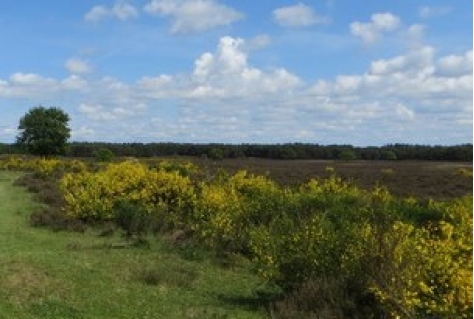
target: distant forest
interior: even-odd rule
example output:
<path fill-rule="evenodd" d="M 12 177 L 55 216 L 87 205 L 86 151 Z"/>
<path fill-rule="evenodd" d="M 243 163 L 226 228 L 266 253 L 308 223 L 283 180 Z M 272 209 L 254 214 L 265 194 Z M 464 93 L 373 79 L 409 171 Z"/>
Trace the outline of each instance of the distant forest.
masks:
<path fill-rule="evenodd" d="M 214 144 L 170 143 L 111 143 L 89 142 L 73 142 L 68 144 L 67 157 L 94 157 L 99 152 L 104 150 L 111 151 L 116 157 L 146 157 L 169 156 L 190 156 L 207 157 L 214 160 L 229 158 L 242 158 L 249 157 L 279 159 L 310 159 L 333 160 L 420 160 L 473 162 L 473 144 L 467 144 L 451 146 L 436 146 L 401 144 L 395 144 L 378 147 L 357 147 L 349 145 L 325 145 L 298 143 L 276 144 Z M 0 154 L 23 154 L 23 150 L 15 144 L 0 144 Z"/>

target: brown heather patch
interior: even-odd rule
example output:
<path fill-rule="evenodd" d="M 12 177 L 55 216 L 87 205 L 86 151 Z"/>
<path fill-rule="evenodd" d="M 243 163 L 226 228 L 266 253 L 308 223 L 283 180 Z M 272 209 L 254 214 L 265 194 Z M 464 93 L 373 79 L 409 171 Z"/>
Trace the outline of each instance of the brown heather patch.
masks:
<path fill-rule="evenodd" d="M 352 182 L 363 189 L 372 189 L 377 186 L 384 185 L 394 195 L 402 197 L 412 197 L 420 199 L 426 199 L 430 198 L 438 200 L 450 199 L 473 194 L 473 181 L 469 176 L 472 172 L 473 163 L 467 162 L 404 161 L 360 161 L 308 160 L 278 160 L 254 158 L 226 159 L 219 161 L 189 157 L 188 159 L 201 169 L 201 174 L 214 176 L 220 168 L 232 174 L 240 170 L 246 170 L 253 174 L 266 175 L 273 180 L 283 185 L 296 185 L 314 178 L 328 177 L 327 167 L 334 167 L 334 173 L 344 179 Z"/>

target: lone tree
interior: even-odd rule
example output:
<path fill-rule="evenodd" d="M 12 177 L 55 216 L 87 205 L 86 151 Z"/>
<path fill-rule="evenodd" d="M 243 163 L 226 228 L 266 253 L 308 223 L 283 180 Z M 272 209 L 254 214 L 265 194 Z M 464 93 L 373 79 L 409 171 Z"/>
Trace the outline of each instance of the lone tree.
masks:
<path fill-rule="evenodd" d="M 17 143 L 25 148 L 27 152 L 31 154 L 43 156 L 60 155 L 65 153 L 66 149 L 67 141 L 70 136 L 70 130 L 68 126 L 69 118 L 68 114 L 59 108 L 55 107 L 46 108 L 42 106 L 38 106 L 29 110 L 20 120 L 18 128 L 20 132 L 17 138 Z"/>

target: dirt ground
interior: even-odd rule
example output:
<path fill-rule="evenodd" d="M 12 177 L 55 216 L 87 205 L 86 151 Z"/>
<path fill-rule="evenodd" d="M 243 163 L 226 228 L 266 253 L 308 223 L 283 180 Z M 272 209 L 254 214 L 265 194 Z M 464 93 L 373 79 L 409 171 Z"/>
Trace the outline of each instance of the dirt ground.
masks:
<path fill-rule="evenodd" d="M 472 163 L 437 162 L 419 161 L 333 161 L 311 160 L 276 160 L 252 158 L 234 159 L 226 159 L 219 161 L 213 161 L 203 158 L 187 158 L 210 174 L 214 174 L 220 168 L 224 169 L 231 173 L 241 170 L 246 170 L 251 173 L 267 176 L 284 185 L 295 185 L 315 178 L 328 176 L 327 167 L 333 167 L 336 174 L 348 180 L 365 189 L 370 189 L 378 185 L 386 186 L 395 196 L 406 197 L 410 196 L 418 198 L 448 199 L 471 194 L 473 193 Z"/>

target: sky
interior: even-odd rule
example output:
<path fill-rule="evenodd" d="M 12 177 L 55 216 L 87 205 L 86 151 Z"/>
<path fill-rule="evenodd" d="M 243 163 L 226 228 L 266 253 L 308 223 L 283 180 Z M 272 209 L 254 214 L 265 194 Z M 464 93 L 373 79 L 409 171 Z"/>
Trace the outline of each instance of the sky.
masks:
<path fill-rule="evenodd" d="M 34 106 L 59 107 L 70 115 L 71 141 L 214 143 L 285 143 L 350 144 L 357 146 L 377 146 L 394 143 L 445 145 L 473 143 L 473 2 L 468 0 L 343 0 L 294 1 L 286 0 L 75 0 L 0 0 L 0 142 L 11 143 L 15 141 L 19 119 Z"/>

